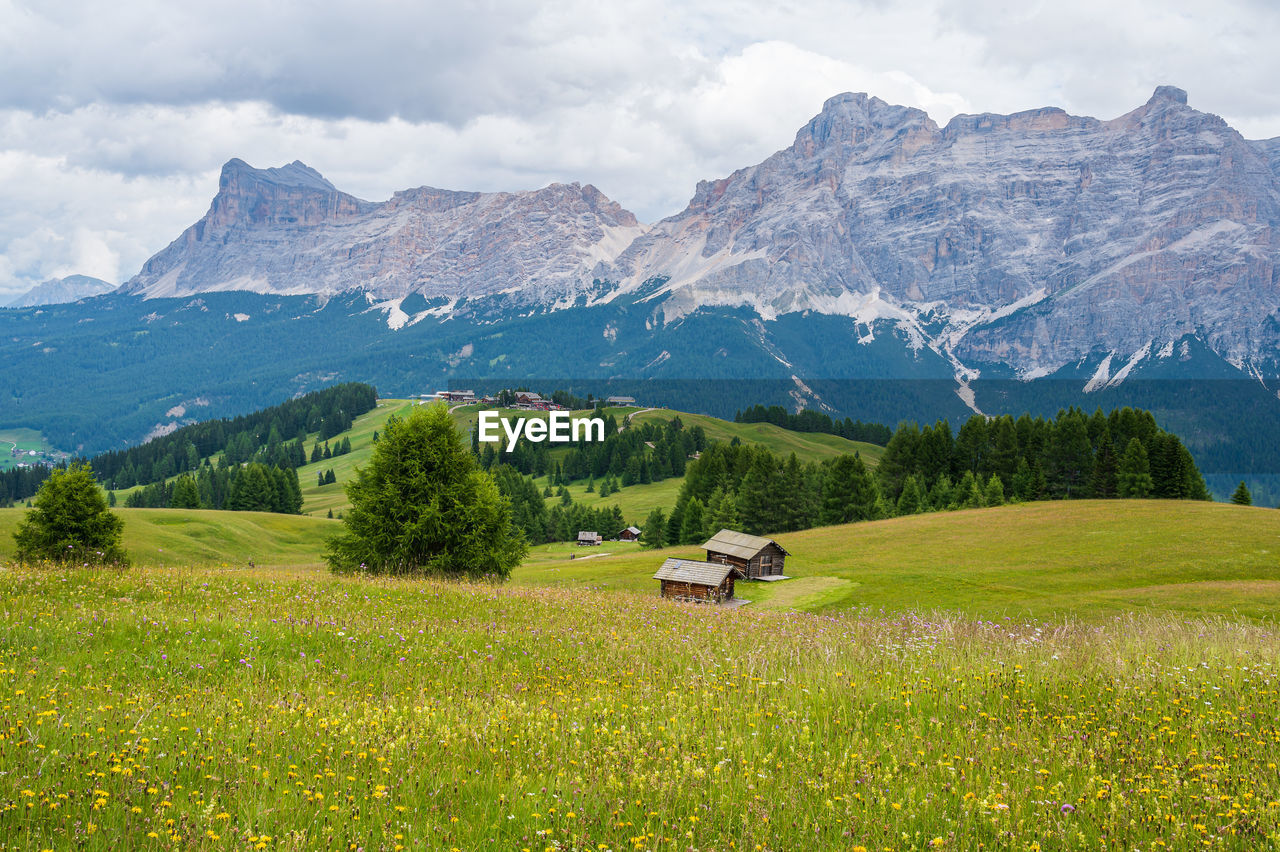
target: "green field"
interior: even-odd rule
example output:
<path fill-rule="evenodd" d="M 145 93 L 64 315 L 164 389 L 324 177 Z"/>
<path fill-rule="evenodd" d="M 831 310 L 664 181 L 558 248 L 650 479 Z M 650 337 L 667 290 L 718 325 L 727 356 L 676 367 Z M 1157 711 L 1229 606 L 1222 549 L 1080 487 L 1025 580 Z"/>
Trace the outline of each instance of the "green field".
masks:
<path fill-rule="evenodd" d="M 757 606 L 824 612 L 848 609 L 892 612 L 946 610 L 983 618 L 1011 616 L 1051 620 L 1066 616 L 1095 621 L 1132 611 L 1214 614 L 1272 620 L 1280 616 L 1280 511 L 1201 502 L 1140 500 L 1048 502 L 923 515 L 778 535 L 778 539 L 789 552 L 784 583 L 739 583 L 738 594 Z M 650 578 L 663 556 L 700 557 L 698 548 L 684 547 L 612 557 L 578 564 L 544 562 L 522 566 L 515 575 L 516 583 L 592 586 L 606 580 L 610 588 L 652 593 L 656 585 Z"/>
<path fill-rule="evenodd" d="M 978 621 L 934 614 L 895 616 L 849 612 L 823 617 L 755 608 L 720 610 L 586 588 L 558 589 L 341 578 L 314 569 L 138 568 L 123 573 L 0 568 L 0 849 L 580 850 L 1137 849 L 1263 849 L 1280 843 L 1280 693 L 1275 684 L 1279 639 L 1273 627 L 1169 616 L 1126 616 L 1097 625 Z"/>
<path fill-rule="evenodd" d="M 1271 622 L 1280 615 L 1280 511 L 1202 502 L 1144 500 L 1037 503 L 917 516 L 783 534 L 777 538 L 789 551 L 786 582 L 739 584 L 738 594 L 758 609 L 782 609 L 824 613 L 851 610 L 866 612 L 947 611 L 985 619 L 1012 617 L 1050 621 L 1067 617 L 1098 623 L 1130 611 L 1221 616 Z M 261 565 L 318 566 L 323 560 L 324 540 L 341 527 L 324 519 L 272 514 L 179 510 L 121 509 L 127 552 L 139 565 Z M 651 575 L 666 556 L 699 557 L 703 552 L 691 546 L 648 551 L 633 544 L 610 542 L 599 548 L 579 548 L 573 543 L 537 545 L 511 578 L 514 585 L 603 588 L 652 596 L 657 590 Z M 0 560 L 13 554 L 12 532 L 25 510 L 0 510 Z"/>
<path fill-rule="evenodd" d="M 301 516 L 254 512 L 234 512 L 176 509 L 115 509 L 124 522 L 123 545 L 133 563 L 140 566 L 185 566 L 220 565 L 243 566 L 250 562 L 267 566 L 317 566 L 322 562 L 325 538 L 341 529 L 335 522 Z M 12 557 L 15 546 L 12 533 L 26 514 L 26 509 L 0 509 L 0 562 Z"/>
<path fill-rule="evenodd" d="M 351 429 L 329 440 L 330 447 L 349 437 L 353 450 L 345 455 L 300 467 L 297 471 L 304 501 L 303 513 L 307 515 L 325 515 L 331 510 L 337 513 L 349 505 L 343 486 L 354 476 L 355 468 L 367 463 L 373 448 L 373 433 L 384 428 L 388 418 L 394 415 L 405 416 L 417 402 L 409 400 L 380 399 L 376 408 L 355 419 Z M 337 482 L 322 487 L 317 485 L 318 473 L 330 469 L 334 471 Z M 317 435 L 308 436 L 306 447 L 308 459 Z"/>
<path fill-rule="evenodd" d="M 759 444 L 784 457 L 794 452 L 801 461 L 818 461 L 858 452 L 869 466 L 876 465 L 884 452 L 884 447 L 864 442 L 857 442 L 829 434 L 794 432 L 769 423 L 737 423 L 708 416 L 664 409 L 655 409 L 636 414 L 633 422 L 666 421 L 678 416 L 687 429 L 697 425 L 703 428 L 709 440 L 729 442 L 736 437 L 742 442 Z"/>

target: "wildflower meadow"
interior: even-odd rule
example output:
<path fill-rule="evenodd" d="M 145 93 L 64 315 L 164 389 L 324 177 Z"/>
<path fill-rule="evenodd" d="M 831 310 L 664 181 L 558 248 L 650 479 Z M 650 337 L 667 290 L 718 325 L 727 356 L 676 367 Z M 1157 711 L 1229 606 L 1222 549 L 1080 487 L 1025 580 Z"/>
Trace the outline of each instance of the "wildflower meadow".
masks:
<path fill-rule="evenodd" d="M 102 573 L 0 568 L 0 849 L 537 850 L 1258 849 L 1280 840 L 1280 700 L 1274 627 L 1216 619 L 1128 615 L 1101 624 L 1020 622 L 854 612 L 828 616 L 679 605 L 636 594 L 335 577 L 316 569 L 154 568 Z"/>

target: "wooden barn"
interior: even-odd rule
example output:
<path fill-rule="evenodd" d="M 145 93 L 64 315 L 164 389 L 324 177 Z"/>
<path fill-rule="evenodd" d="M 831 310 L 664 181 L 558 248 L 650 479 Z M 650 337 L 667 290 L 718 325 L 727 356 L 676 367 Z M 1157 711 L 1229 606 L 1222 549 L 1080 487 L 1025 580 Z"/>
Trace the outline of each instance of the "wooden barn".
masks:
<path fill-rule="evenodd" d="M 707 562 L 732 565 L 738 568 L 746 579 L 780 577 L 784 575 L 785 558 L 789 553 L 772 539 L 755 536 L 726 529 L 722 529 L 702 546 L 707 552 Z"/>
<path fill-rule="evenodd" d="M 734 581 L 744 576 L 736 566 L 676 558 L 668 558 L 653 577 L 661 582 L 661 597 L 677 600 L 714 603 L 732 600 L 734 596 Z"/>
<path fill-rule="evenodd" d="M 641 533 L 640 529 L 634 526 L 628 526 L 619 533 L 618 538 L 619 541 L 638 541 Z"/>
<path fill-rule="evenodd" d="M 580 546 L 597 546 L 601 544 L 603 540 L 602 535 L 594 531 L 579 531 L 577 538 L 577 544 Z"/>

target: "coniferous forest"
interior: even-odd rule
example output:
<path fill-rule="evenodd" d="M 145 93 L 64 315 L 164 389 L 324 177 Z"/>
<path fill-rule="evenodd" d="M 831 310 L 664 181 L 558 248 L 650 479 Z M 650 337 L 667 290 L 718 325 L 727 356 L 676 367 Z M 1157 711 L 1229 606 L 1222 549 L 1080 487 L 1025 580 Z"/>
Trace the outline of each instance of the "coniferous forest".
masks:
<path fill-rule="evenodd" d="M 644 522 L 645 538 L 651 543 L 659 532 L 664 544 L 694 544 L 723 527 L 736 527 L 750 533 L 781 532 L 902 515 L 1050 499 L 1125 498 L 1211 499 L 1198 468 L 1178 437 L 1159 429 L 1151 413 L 1127 408 L 1091 415 L 1072 407 L 1051 418 L 971 416 L 955 434 L 945 420 L 923 428 L 908 422 L 895 430 L 874 472 L 856 454 L 821 463 L 800 463 L 794 454 L 784 459 L 762 447 L 713 443 L 687 470 L 684 486 L 669 517 L 656 512 Z"/>

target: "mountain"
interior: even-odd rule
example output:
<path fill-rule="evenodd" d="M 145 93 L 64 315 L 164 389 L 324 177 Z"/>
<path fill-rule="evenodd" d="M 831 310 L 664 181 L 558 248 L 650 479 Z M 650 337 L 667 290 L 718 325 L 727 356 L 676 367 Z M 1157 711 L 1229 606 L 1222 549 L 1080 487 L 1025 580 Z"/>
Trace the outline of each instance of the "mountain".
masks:
<path fill-rule="evenodd" d="M 1217 117 L 1188 107 L 1186 92 L 1162 85 L 1146 104 L 1114 120 L 1098 120 L 1048 108 L 1007 115 L 959 115 L 941 129 L 926 113 L 860 94 L 839 94 L 798 133 L 792 146 L 720 180 L 700 182 L 686 210 L 649 228 L 593 187 L 562 183 L 525 193 L 477 193 L 418 188 L 374 204 L 346 195 L 303 163 L 259 171 L 236 159 L 226 164 L 209 214 L 151 260 L 123 291 L 157 298 L 232 289 L 281 294 L 362 292 L 383 308 L 393 329 L 431 314 L 500 316 L 507 312 L 550 311 L 630 297 L 643 300 L 664 324 L 706 307 L 745 307 L 765 321 L 805 311 L 852 318 L 851 340 L 867 340 L 893 326 L 914 348 L 928 347 L 950 362 L 962 383 L 987 375 L 1033 378 L 1051 375 L 1089 358 L 1096 387 L 1123 382 L 1140 364 L 1174 356 L 1174 347 L 1193 339 L 1246 375 L 1280 377 L 1280 140 L 1248 142 Z M 401 309 L 400 300 L 414 292 L 424 297 L 413 314 Z"/>
<path fill-rule="evenodd" d="M 61 304 L 108 293 L 116 289 L 116 285 L 93 277 L 81 275 L 72 275 L 67 277 L 50 279 L 15 298 L 4 307 L 14 308 L 33 307 L 44 305 Z"/>
<path fill-rule="evenodd" d="M 256 169 L 235 158 L 222 169 L 218 193 L 206 215 L 150 260 L 122 291 L 154 298 L 232 290 L 276 294 L 333 294 L 356 289 L 385 304 L 394 328 L 413 320 L 395 309 L 398 301 L 413 292 L 435 302 L 441 314 L 458 298 L 509 297 L 508 302 L 567 307 L 590 286 L 592 267 L 614 255 L 644 230 L 630 213 L 589 185 L 555 184 L 534 192 L 510 193 L 461 192 L 424 187 L 398 192 L 385 203 L 366 202 L 338 190 L 317 172 L 298 161 L 281 168 Z"/>
<path fill-rule="evenodd" d="M 647 382 L 614 389 L 652 403 L 725 416 L 747 403 L 783 404 L 890 423 L 1004 411 L 1052 414 L 1062 405 L 1140 405 L 1188 442 L 1206 474 L 1280 471 L 1280 450 L 1265 438 L 1280 428 L 1280 139 L 1247 141 L 1218 117 L 1190 108 L 1185 91 L 1162 85 L 1144 105 L 1105 121 L 1048 108 L 1007 115 L 959 115 L 940 128 L 926 113 L 861 94 L 836 95 L 780 152 L 720 179 L 700 182 L 685 210 L 648 227 L 590 185 L 556 184 L 531 192 L 485 193 L 418 188 L 372 203 L 344 193 L 300 161 L 268 170 L 227 162 L 209 211 L 111 297 L 39 312 L 0 312 L 0 350 L 13 378 L 0 425 L 32 425 L 65 449 L 106 449 L 177 427 L 191 411 L 218 417 L 340 380 L 373 382 L 383 394 L 409 395 L 457 382 L 492 387 L 561 377 L 537 386 L 601 393 L 601 380 Z"/>
<path fill-rule="evenodd" d="M 1248 142 L 1218 118 L 1189 108 L 1184 91 L 1161 86 L 1145 105 L 1112 121 L 1078 117 L 1050 108 L 1009 115 L 959 115 L 941 129 L 925 113 L 860 95 L 835 96 L 798 135 L 791 147 L 717 182 L 702 182 L 685 212 L 657 224 L 623 253 L 614 267 L 624 292 L 662 275 L 671 278 L 655 296 L 667 317 L 710 304 L 745 304 L 766 318 L 798 310 L 849 315 L 865 326 L 887 319 L 952 359 L 961 375 L 999 364 L 1026 378 L 1048 375 L 1096 352 L 1105 356 L 1096 373 L 1103 385 L 1144 360 L 1172 356 L 1174 346 L 1190 335 L 1248 374 L 1276 375 L 1275 351 L 1280 339 L 1280 178 L 1276 170 L 1280 144 Z"/>

